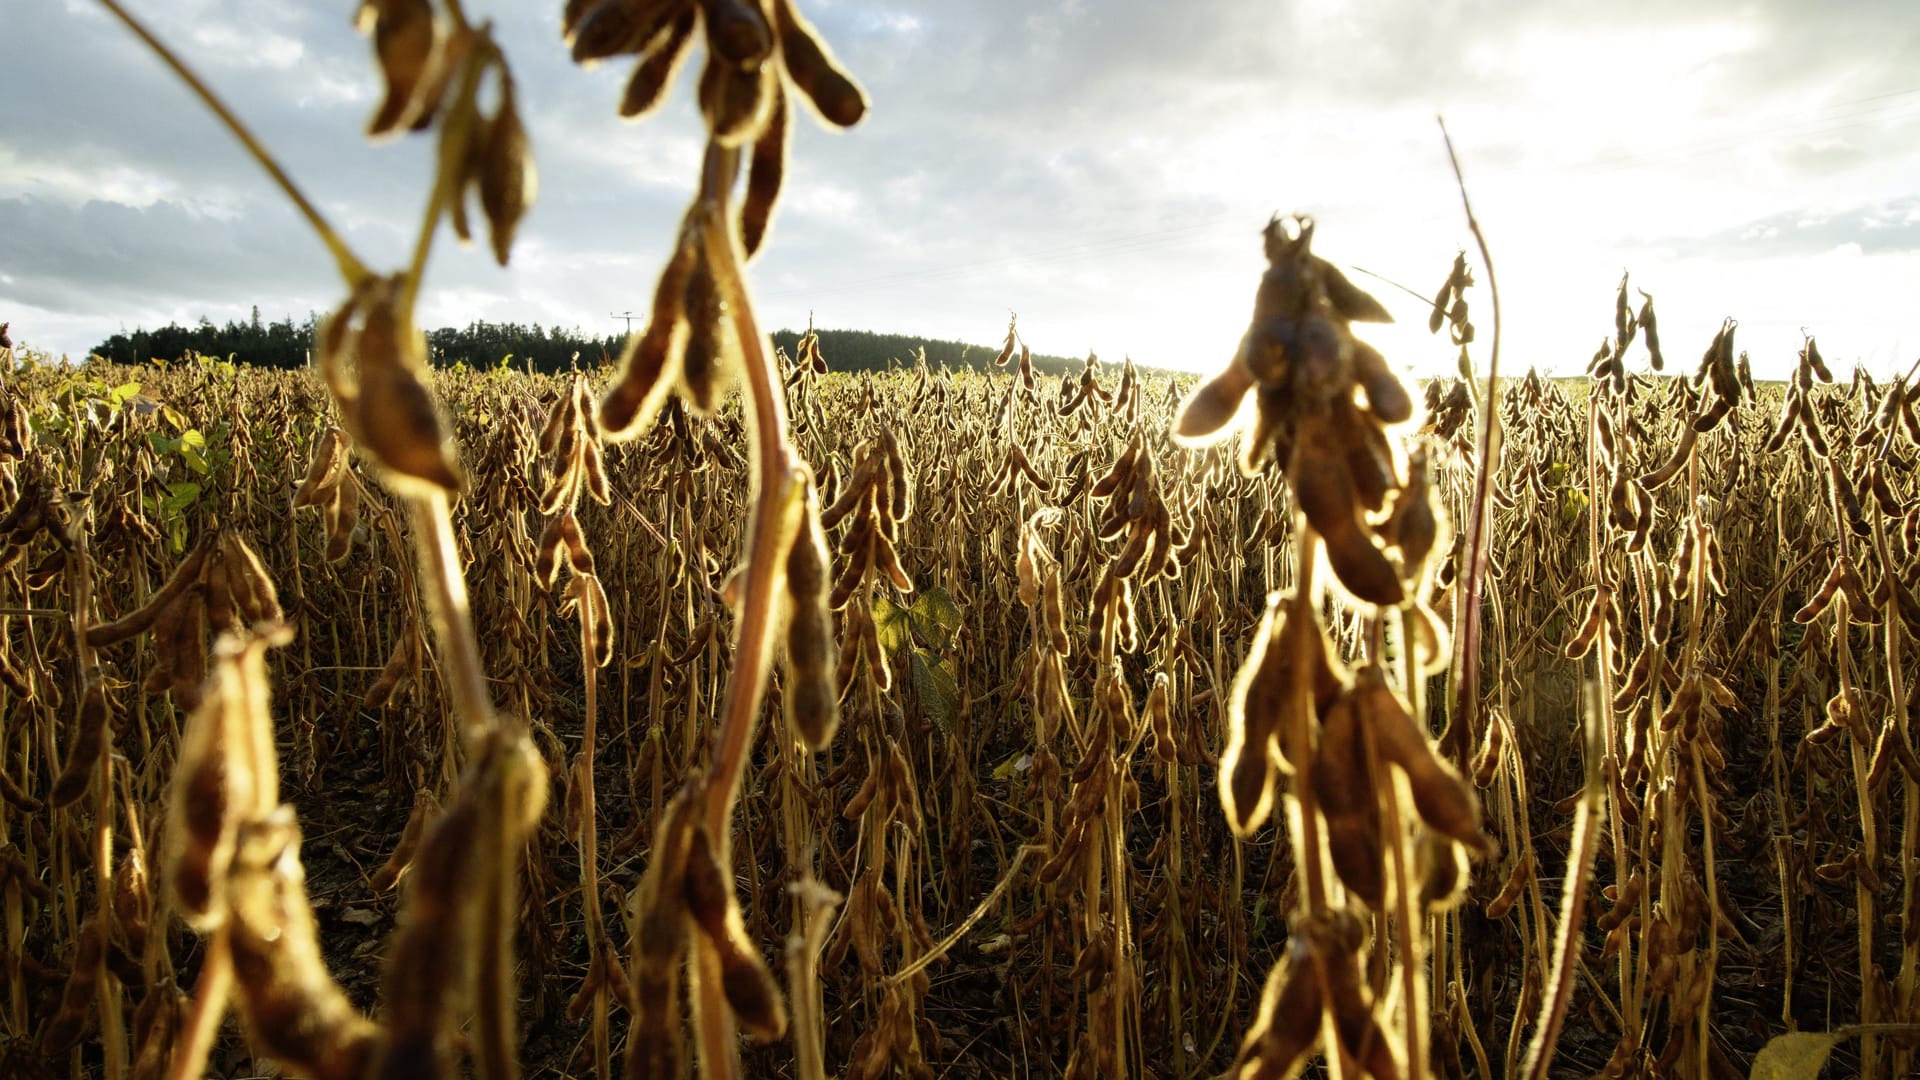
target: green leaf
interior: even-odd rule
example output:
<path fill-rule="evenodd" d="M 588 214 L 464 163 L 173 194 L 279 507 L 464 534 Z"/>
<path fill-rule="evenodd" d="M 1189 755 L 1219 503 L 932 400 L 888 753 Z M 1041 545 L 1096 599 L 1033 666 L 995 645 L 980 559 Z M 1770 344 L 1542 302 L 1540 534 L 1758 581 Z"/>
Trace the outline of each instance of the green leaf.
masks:
<path fill-rule="evenodd" d="M 872 616 L 880 644 L 887 653 L 897 653 L 910 647 L 912 643 L 911 609 L 901 609 L 883 597 L 876 597 L 872 609 Z"/>
<path fill-rule="evenodd" d="M 193 471 L 202 476 L 208 476 L 212 470 L 208 461 L 200 452 L 191 446 L 183 444 L 179 449 L 180 456 Z"/>
<path fill-rule="evenodd" d="M 1768 1041 L 1753 1061 L 1749 1080 L 1806 1080 L 1816 1075 L 1824 1066 L 1833 1048 L 1844 1036 L 1836 1033 L 1822 1032 L 1794 1032 L 1777 1036 Z"/>
<path fill-rule="evenodd" d="M 124 403 L 139 393 L 141 389 L 141 383 L 130 381 L 115 387 L 110 391 L 110 396 L 116 406 Z"/>
<path fill-rule="evenodd" d="M 929 644 L 939 648 L 950 647 L 952 635 L 963 625 L 963 615 L 949 593 L 942 587 L 936 586 L 920 593 L 910 607 L 914 631 Z"/>
<path fill-rule="evenodd" d="M 179 440 L 181 444 L 192 447 L 196 450 L 205 450 L 207 443 L 206 437 L 196 428 L 189 427 L 181 433 Z"/>
<path fill-rule="evenodd" d="M 933 720 L 943 733 L 950 734 L 958 712 L 959 698 L 957 682 L 953 672 L 944 660 L 917 648 L 912 653 L 912 674 L 916 694 L 922 712 Z"/>
<path fill-rule="evenodd" d="M 160 502 L 162 515 L 171 517 L 181 515 L 197 501 L 203 490 L 200 484 L 189 481 L 182 481 L 168 485 L 169 495 Z"/>
<path fill-rule="evenodd" d="M 1032 756 L 1030 752 L 1022 751 L 1014 754 L 996 766 L 992 773 L 992 778 L 997 781 L 1006 782 L 1015 779 L 1018 775 L 1027 771 L 1032 766 Z"/>
<path fill-rule="evenodd" d="M 148 438 L 150 446 L 157 455 L 164 456 L 178 450 L 181 444 L 179 439 L 162 435 L 157 432 L 150 432 Z"/>

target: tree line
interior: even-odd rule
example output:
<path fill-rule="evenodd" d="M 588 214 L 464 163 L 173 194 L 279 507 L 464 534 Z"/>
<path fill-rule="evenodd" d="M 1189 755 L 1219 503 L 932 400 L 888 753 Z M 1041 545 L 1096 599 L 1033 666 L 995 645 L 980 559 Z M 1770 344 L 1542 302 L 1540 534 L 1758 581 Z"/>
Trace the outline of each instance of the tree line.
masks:
<path fill-rule="evenodd" d="M 267 323 L 255 306 L 250 319 L 218 325 L 203 317 L 193 326 L 173 324 L 151 330 L 143 328 L 111 335 L 91 351 L 106 360 L 127 365 L 176 361 L 193 353 L 271 369 L 306 367 L 319 315 L 311 312 L 298 324 L 289 316 Z M 464 327 L 443 327 L 427 332 L 431 363 L 437 366 L 493 367 L 503 362 L 548 373 L 579 367 L 592 368 L 619 356 L 625 335 L 588 336 L 576 328 L 476 321 Z M 822 354 L 832 370 L 877 371 L 913 366 L 923 349 L 930 367 L 989 369 L 999 347 L 862 330 L 818 329 Z M 1081 360 L 1034 354 L 1036 371 L 1053 376 L 1081 369 Z M 774 344 L 793 355 L 801 331 L 782 329 L 772 333 Z"/>

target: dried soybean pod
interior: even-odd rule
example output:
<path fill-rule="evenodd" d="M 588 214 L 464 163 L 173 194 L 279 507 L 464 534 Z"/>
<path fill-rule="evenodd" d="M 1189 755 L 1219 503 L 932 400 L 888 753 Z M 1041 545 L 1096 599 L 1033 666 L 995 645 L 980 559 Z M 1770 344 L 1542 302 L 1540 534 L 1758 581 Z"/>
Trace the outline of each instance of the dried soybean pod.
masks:
<path fill-rule="evenodd" d="M 1035 540 L 1030 523 L 1021 530 L 1018 542 L 1016 561 L 1017 597 L 1022 605 L 1030 608 L 1039 604 L 1040 588 L 1035 555 Z"/>
<path fill-rule="evenodd" d="M 300 834 L 291 807 L 282 806 L 265 819 L 243 825 L 233 866 L 233 906 L 229 939 L 238 1000 L 251 1040 L 270 1057 L 297 1072 L 325 1080 L 349 1080 L 366 1076 L 374 1056 L 379 1029 L 355 1008 L 329 974 L 322 959 L 298 849 Z"/>
<path fill-rule="evenodd" d="M 25 814 L 34 814 L 42 809 L 43 803 L 19 785 L 7 772 L 4 765 L 0 765 L 0 799 Z M 22 722 L 18 713 L 14 715 L 13 722 L 18 723 Z M 23 698 L 22 703 L 26 704 Z"/>
<path fill-rule="evenodd" d="M 621 358 L 619 380 L 602 397 L 599 414 L 608 440 L 622 441 L 644 434 L 679 380 L 687 334 L 685 296 L 700 246 L 692 228 L 684 224 L 675 251 L 657 281 L 649 322 L 642 334 L 629 336 Z"/>
<path fill-rule="evenodd" d="M 1611 591 L 1605 584 L 1597 587 L 1575 635 L 1563 650 L 1563 655 L 1569 659 L 1578 659 L 1585 656 L 1604 627 L 1611 599 Z"/>
<path fill-rule="evenodd" d="M 1798 412 L 1799 427 L 1809 450 L 1817 457 L 1823 460 L 1829 459 L 1831 455 L 1829 444 L 1817 415 L 1810 404 L 1805 404 Z"/>
<path fill-rule="evenodd" d="M 42 1055 L 49 1059 L 58 1058 L 77 1045 L 84 1033 L 100 976 L 104 970 L 106 940 L 104 919 L 89 917 L 82 926 L 76 945 L 72 969 L 63 987 L 60 1008 L 43 1031 L 39 1047 Z"/>
<path fill-rule="evenodd" d="M 911 469 L 903 448 L 890 427 L 881 429 L 881 442 L 885 453 L 891 487 L 891 499 L 887 516 L 895 523 L 902 522 L 911 514 Z M 1039 485 L 1044 486 L 1040 480 L 1035 482 Z"/>
<path fill-rule="evenodd" d="M 744 251 L 750 258 L 758 251 L 768 230 L 781 188 L 786 164 L 787 146 L 792 121 L 791 112 L 783 84 L 774 79 L 771 108 L 764 129 L 754 143 L 748 166 L 748 176 L 740 213 L 740 229 Z"/>
<path fill-rule="evenodd" d="M 467 948 L 470 926 L 476 914 L 473 853 L 486 843 L 480 836 L 487 814 L 480 804 L 490 794 L 463 783 L 460 794 L 426 829 L 409 873 L 404 922 L 389 945 L 382 986 L 386 1010 L 384 1028 L 372 1075 L 387 1080 L 445 1074 L 452 1054 L 447 1028 L 452 997 L 457 988 L 467 986 L 472 958 Z"/>
<path fill-rule="evenodd" d="M 744 67 L 757 66 L 770 55 L 773 45 L 773 33 L 765 13 L 757 2 L 751 3 L 746 0 L 699 0 L 699 6 L 704 16 L 708 45 L 714 54 L 731 64 Z"/>
<path fill-rule="evenodd" d="M 1128 444 L 1107 472 L 1090 489 L 1089 494 L 1092 498 L 1101 499 L 1111 498 L 1124 486 L 1130 485 L 1135 463 L 1140 451 L 1140 443 L 1136 440 L 1129 440 Z"/>
<path fill-rule="evenodd" d="M 1376 781 L 1351 693 L 1340 697 L 1325 714 L 1312 774 L 1313 785 L 1327 829 L 1327 844 L 1334 867 L 1342 882 L 1371 907 L 1379 911 L 1385 898 L 1384 854 Z"/>
<path fill-rule="evenodd" d="M 1774 428 L 1762 446 L 1766 453 L 1777 453 L 1784 445 L 1787 438 L 1795 428 L 1801 411 L 1805 406 L 1801 392 L 1796 388 L 1789 389 L 1783 402 L 1782 410 Z"/>
<path fill-rule="evenodd" d="M 871 452 L 870 444 L 864 442 L 855 451 L 856 463 L 850 477 L 842 487 L 838 496 L 820 515 L 821 526 L 826 529 L 834 528 L 868 498 L 873 482 L 873 472 L 879 467 L 876 457 Z"/>
<path fill-rule="evenodd" d="M 686 283 L 684 307 L 689 329 L 684 350 L 679 387 L 681 395 L 695 414 L 703 417 L 710 416 L 717 406 L 724 384 L 721 369 L 725 353 L 727 332 L 719 292 L 706 257 L 703 253 L 697 255 Z"/>
<path fill-rule="evenodd" d="M 707 829 L 697 826 L 687 854 L 684 882 L 686 907 L 720 961 L 723 991 L 735 1015 L 747 1032 L 760 1041 L 775 1041 L 785 1033 L 788 1020 L 785 1004 L 770 972 L 745 926 L 731 880 L 721 867 Z"/>
<path fill-rule="evenodd" d="M 395 131 L 406 117 L 418 87 L 427 74 L 437 37 L 434 15 L 430 0 L 368 0 L 361 7 L 356 18 L 362 32 L 372 31 L 376 55 L 386 87 L 385 96 L 368 125 L 367 136 L 378 136 Z"/>
<path fill-rule="evenodd" d="M 596 667 L 606 667 L 612 662 L 614 649 L 614 634 L 609 601 L 602 582 L 596 574 L 577 574 L 575 580 L 580 590 L 582 623 L 589 636 L 589 656 Z"/>
<path fill-rule="evenodd" d="M 49 798 L 50 804 L 55 808 L 70 805 L 84 795 L 90 785 L 93 773 L 106 744 L 109 709 L 103 682 L 96 675 L 89 679 L 81 696 L 73 741 L 64 767 L 54 783 Z"/>
<path fill-rule="evenodd" d="M 1704 429 L 1695 424 L 1682 425 L 1674 452 L 1665 464 L 1659 468 L 1640 477 L 1638 483 L 1650 490 L 1656 490 L 1673 478 L 1686 463 L 1698 438 Z"/>
<path fill-rule="evenodd" d="M 1313 928 L 1308 932 L 1325 935 L 1319 950 L 1325 955 L 1320 967 L 1327 1010 L 1333 1019 L 1335 1030 L 1346 1052 L 1357 1060 L 1365 1075 L 1381 1080 L 1397 1080 L 1403 1074 L 1393 1044 L 1381 1027 L 1363 989 L 1365 981 L 1360 968 L 1357 928 L 1332 926 L 1325 929 Z"/>
<path fill-rule="evenodd" d="M 309 468 L 297 490 L 292 504 L 295 508 L 322 505 L 327 499 L 341 472 L 346 466 L 346 436 L 337 428 L 329 426 L 316 441 L 314 456 Z"/>
<path fill-rule="evenodd" d="M 1304 933 L 1292 936 L 1287 951 L 1269 972 L 1256 1018 L 1244 1038 L 1231 1075 L 1236 1080 L 1287 1080 L 1299 1074 L 1299 1069 L 1319 1041 L 1322 1025 L 1323 999 L 1312 945 Z"/>
<path fill-rule="evenodd" d="M 1486 916 L 1489 920 L 1498 921 L 1506 916 L 1521 896 L 1532 875 L 1534 855 L 1530 851 L 1521 853 L 1499 892 L 1486 906 Z"/>
<path fill-rule="evenodd" d="M 514 90 L 514 81 L 503 66 L 500 70 L 499 101 L 494 115 L 482 123 L 480 129 L 478 190 L 481 206 L 488 219 L 491 245 L 499 266 L 507 266 L 516 229 L 522 217 L 535 200 L 538 186 L 538 174 L 518 112 Z"/>
<path fill-rule="evenodd" d="M 328 503 L 325 510 L 326 544 L 324 556 L 328 562 L 340 562 L 350 553 L 354 530 L 358 523 L 360 495 L 358 483 L 350 476 L 336 490 L 333 500 Z"/>
<path fill-rule="evenodd" d="M 364 280 L 340 311 L 334 314 L 321 338 L 328 343 L 321 356 L 321 367 L 336 391 L 349 432 L 396 480 L 457 492 L 463 481 L 436 405 L 420 376 L 425 370 L 425 338 L 412 325 L 409 311 L 401 309 L 408 291 L 405 274 Z M 349 351 L 354 355 L 357 386 L 347 379 L 342 367 Z"/>
<path fill-rule="evenodd" d="M 1353 693 L 1360 720 L 1367 726 L 1380 759 L 1398 765 L 1407 775 L 1418 815 L 1433 829 L 1470 847 L 1486 851 L 1491 841 L 1480 828 L 1480 808 L 1474 790 L 1436 753 L 1430 739 L 1412 719 L 1376 664 L 1361 669 Z"/>
<path fill-rule="evenodd" d="M 572 515 L 568 513 L 549 519 L 536 543 L 535 559 L 532 574 L 533 578 L 544 587 L 551 588 L 558 577 L 561 550 L 565 543 L 563 519 Z"/>
<path fill-rule="evenodd" d="M 789 76 L 827 122 L 841 128 L 852 127 L 864 116 L 868 104 L 861 89 L 839 66 L 815 30 L 790 0 L 773 0 L 784 66 Z"/>
<path fill-rule="evenodd" d="M 1503 716 L 1490 713 L 1484 740 L 1472 763 L 1472 779 L 1475 786 L 1482 789 L 1490 788 L 1496 779 L 1506 745 L 1506 726 Z M 1643 651 L 1643 657 L 1648 654 Z"/>
<path fill-rule="evenodd" d="M 1196 388 L 1181 405 L 1173 429 L 1173 438 L 1176 444 L 1189 447 L 1205 446 L 1219 440 L 1229 433 L 1231 424 L 1248 392 L 1255 384 L 1252 376 L 1240 363 L 1230 363 L 1225 369 Z"/>
<path fill-rule="evenodd" d="M 203 536 L 188 552 L 163 585 L 139 608 L 114 622 L 90 625 L 86 635 L 88 645 L 95 648 L 107 647 L 143 632 L 154 625 L 157 614 L 173 604 L 183 591 L 198 583 L 212 542 L 211 536 Z"/>
<path fill-rule="evenodd" d="M 570 570 L 573 574 L 582 576 L 593 575 L 596 571 L 594 558 L 584 539 L 576 516 L 570 511 L 560 516 L 560 535 L 567 552 Z"/>
<path fill-rule="evenodd" d="M 1428 912 L 1447 911 L 1459 905 L 1465 898 L 1468 875 L 1465 851 L 1461 845 L 1429 828 L 1420 827 L 1414 860 L 1420 902 Z"/>
<path fill-rule="evenodd" d="M 1832 383 L 1835 378 L 1819 352 L 1816 341 L 1812 336 L 1807 336 L 1804 348 L 1805 359 L 1817 378 L 1823 383 Z"/>
<path fill-rule="evenodd" d="M 1329 561 L 1342 585 L 1363 601 L 1384 606 L 1398 605 L 1405 600 L 1404 588 L 1392 566 L 1361 521 L 1359 501 L 1350 472 L 1341 461 L 1327 454 L 1326 432 L 1320 421 L 1303 422 L 1302 438 L 1296 445 L 1288 471 L 1297 499 L 1310 524 L 1321 534 Z"/>
<path fill-rule="evenodd" d="M 790 613 L 786 636 L 786 682 L 783 688 L 783 709 L 791 734 L 810 750 L 821 750 L 832 740 L 840 719 L 835 682 L 827 667 L 834 648 L 831 616 L 827 603 L 827 576 L 828 558 L 825 535 L 819 524 L 817 500 L 810 480 L 803 480 L 804 503 L 785 569 Z"/>
<path fill-rule="evenodd" d="M 416 793 L 414 804 L 398 841 L 388 860 L 377 870 L 370 880 L 369 886 L 375 893 L 382 893 L 394 888 L 410 867 L 429 818 L 438 807 L 438 802 L 430 791 L 423 788 Z"/>
<path fill-rule="evenodd" d="M 1060 570 L 1057 566 L 1049 569 L 1044 580 L 1043 591 L 1043 614 L 1050 650 L 1061 658 L 1071 654 L 1071 637 L 1068 632 Z"/>
<path fill-rule="evenodd" d="M 1286 725 L 1301 702 L 1298 681 L 1303 675 L 1294 664 L 1289 601 L 1271 598 L 1247 656 L 1235 678 L 1229 710 L 1229 738 L 1218 775 L 1222 806 L 1237 835 L 1246 836 L 1258 828 L 1271 812 L 1277 771 L 1291 769 L 1278 744 Z"/>
<path fill-rule="evenodd" d="M 912 592 L 915 585 L 900 563 L 896 547 L 883 536 L 878 536 L 873 547 L 875 561 L 896 589 L 903 594 Z"/>
<path fill-rule="evenodd" d="M 1404 385 L 1376 348 L 1355 338 L 1352 353 L 1355 378 L 1366 393 L 1369 410 L 1383 422 L 1391 424 L 1401 423 L 1412 417 L 1412 401 Z"/>
<path fill-rule="evenodd" d="M 685 4 L 665 32 L 664 38 L 655 42 L 628 80 L 618 112 L 625 119 L 636 119 L 649 113 L 663 101 L 690 49 L 691 40 L 697 17 L 697 8 L 691 4 Z"/>
<path fill-rule="evenodd" d="M 227 690 L 228 678 L 220 678 L 188 717 L 167 805 L 168 853 L 166 875 L 175 906 L 188 926 L 207 933 L 226 920 L 229 873 L 239 821 L 256 807 L 259 778 L 253 775 L 242 707 Z"/>
<path fill-rule="evenodd" d="M 1643 298 L 1637 321 L 1643 334 L 1652 370 L 1658 372 L 1663 370 L 1664 360 L 1659 342 L 1657 325 L 1652 296 L 1644 290 L 1638 290 Z"/>
<path fill-rule="evenodd" d="M 872 549 L 877 537 L 870 527 L 861 537 L 856 550 L 842 550 L 849 557 L 828 595 L 827 603 L 830 610 L 848 609 L 848 604 L 859 587 L 872 561 Z M 841 548 L 847 548 L 844 539 Z"/>
<path fill-rule="evenodd" d="M 600 0 L 570 22 L 571 28 L 566 35 L 572 58 L 576 64 L 586 64 L 642 49 L 653 39 L 656 33 L 682 6 L 683 0 Z"/>
<path fill-rule="evenodd" d="M 1156 755 L 1164 762 L 1169 765 L 1178 763 L 1178 749 L 1170 718 L 1169 695 L 1169 680 L 1165 670 L 1156 673 L 1145 704 L 1145 710 L 1153 736 L 1153 748 Z"/>
<path fill-rule="evenodd" d="M 224 567 L 237 610 L 247 623 L 279 623 L 284 617 L 276 587 L 258 556 L 238 532 L 225 531 L 221 534 L 220 541 Z"/>
<path fill-rule="evenodd" d="M 884 651 L 879 640 L 877 628 L 871 619 L 863 619 L 860 623 L 860 638 L 863 646 L 869 673 L 878 689 L 884 693 L 892 688 L 892 672 Z"/>
<path fill-rule="evenodd" d="M 634 1025 L 628 1039 L 627 1070 L 629 1077 L 679 1080 L 683 1055 L 683 1025 L 679 1004 L 681 969 L 689 935 L 685 879 L 701 784 L 696 776 L 676 795 L 656 828 L 651 860 L 634 895 L 633 967 Z"/>
<path fill-rule="evenodd" d="M 1837 560 L 1814 595 L 1793 616 L 1793 621 L 1802 624 L 1810 623 L 1826 610 L 1835 595 L 1839 592 L 1842 582 L 1850 570 L 1847 561 L 1844 558 Z"/>

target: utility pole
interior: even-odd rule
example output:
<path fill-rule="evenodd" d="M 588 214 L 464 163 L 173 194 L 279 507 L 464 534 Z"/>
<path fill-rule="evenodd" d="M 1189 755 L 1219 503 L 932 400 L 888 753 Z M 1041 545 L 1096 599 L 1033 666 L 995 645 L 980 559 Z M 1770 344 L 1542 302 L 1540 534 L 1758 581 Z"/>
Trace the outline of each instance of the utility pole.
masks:
<path fill-rule="evenodd" d="M 611 318 L 622 319 L 626 321 L 626 331 L 630 336 L 632 319 L 641 318 L 645 316 L 629 311 L 618 313 L 610 313 Z"/>

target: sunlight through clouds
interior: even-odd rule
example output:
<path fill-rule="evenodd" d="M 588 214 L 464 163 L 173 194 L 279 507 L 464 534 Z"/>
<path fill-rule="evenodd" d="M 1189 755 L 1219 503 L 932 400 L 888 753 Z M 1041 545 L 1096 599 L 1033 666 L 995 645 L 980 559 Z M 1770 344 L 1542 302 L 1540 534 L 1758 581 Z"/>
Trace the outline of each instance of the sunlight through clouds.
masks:
<path fill-rule="evenodd" d="M 796 125 L 794 171 L 756 280 L 770 324 L 836 326 L 992 342 L 1012 309 L 1037 350 L 1208 371 L 1234 348 L 1251 304 L 1260 229 L 1273 212 L 1310 212 L 1322 222 L 1316 251 L 1428 294 L 1468 236 L 1433 116 L 1446 114 L 1501 274 L 1508 362 L 1577 371 L 1611 323 L 1611 295 L 1623 271 L 1657 297 L 1675 356 L 1697 349 L 1730 314 L 1763 377 L 1785 370 L 1805 324 L 1843 366 L 1856 358 L 1885 367 L 1920 341 L 1920 310 L 1909 303 L 1920 246 L 1911 179 L 1920 173 L 1920 26 L 1903 0 L 1861 4 L 1840 20 L 1798 2 L 1583 6 L 1225 2 L 1205 10 L 1133 0 L 1041 5 L 1002 0 L 963 5 L 821 3 L 815 15 L 874 99 L 869 119 L 843 136 Z M 25 222 L 37 263 L 18 244 L 0 248 L 0 314 L 34 347 L 80 353 L 129 321 L 327 308 L 336 301 L 323 251 L 298 236 L 250 165 L 150 60 L 116 37 L 104 65 L 84 59 L 105 25 L 90 4 L 24 5 L 10 35 L 30 44 L 0 71 L 0 218 Z M 439 263 L 429 311 L 450 321 L 534 319 L 605 332 L 606 313 L 643 305 L 699 155 L 698 116 L 685 86 L 642 128 L 598 107 L 621 70 L 576 71 L 557 40 L 558 4 L 489 5 L 515 63 L 543 184 L 522 231 L 532 256 L 503 271 L 475 254 Z M 417 140 L 366 146 L 359 135 L 373 102 L 373 66 L 336 4 L 143 5 L 378 258 L 400 258 L 410 241 L 427 154 Z M 85 279 L 104 222 L 147 233 L 141 252 L 175 241 L 168 214 L 63 214 L 90 203 L 142 212 L 166 203 L 197 209 L 211 233 L 163 261 Z M 1453 351 L 1424 333 L 1424 300 L 1370 278 L 1401 322 L 1379 332 L 1389 355 L 1421 372 L 1450 370 Z"/>

